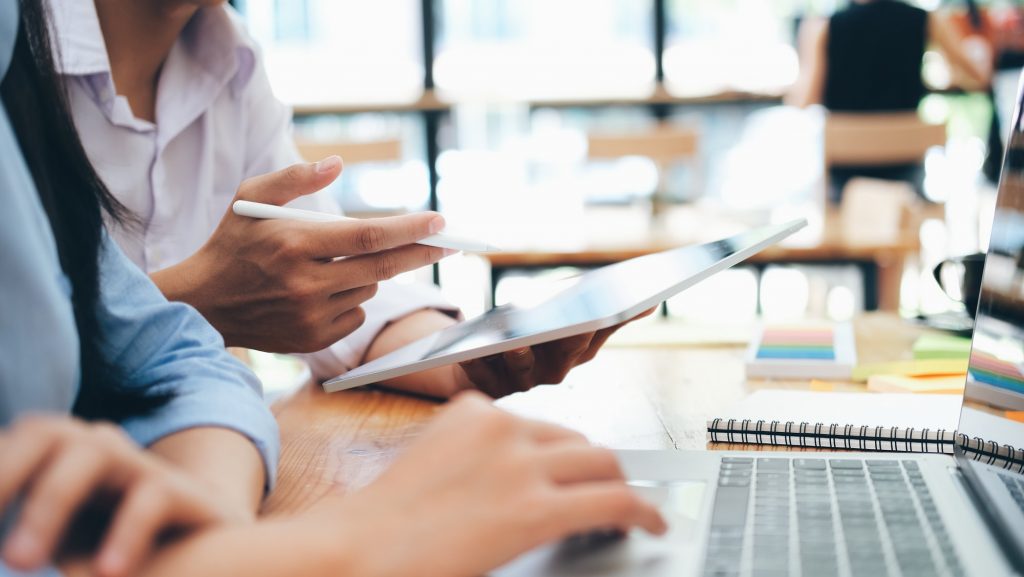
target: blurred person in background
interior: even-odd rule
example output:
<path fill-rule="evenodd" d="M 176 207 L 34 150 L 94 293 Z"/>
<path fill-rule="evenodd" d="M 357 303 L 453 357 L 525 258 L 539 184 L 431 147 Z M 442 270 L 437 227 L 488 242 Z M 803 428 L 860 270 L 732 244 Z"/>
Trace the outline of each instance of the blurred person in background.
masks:
<path fill-rule="evenodd" d="M 801 74 L 787 98 L 787 103 L 803 107 L 819 104 L 831 112 L 860 113 L 914 112 L 927 92 L 922 75 L 923 58 L 928 44 L 936 45 L 944 54 L 959 88 L 981 91 L 988 88 L 992 72 L 991 53 L 983 43 L 961 38 L 948 20 L 940 13 L 931 13 L 897 0 L 856 0 L 827 19 L 809 17 L 801 25 L 799 40 Z M 838 204 L 844 185 L 855 176 L 908 181 L 922 194 L 923 168 L 918 164 L 898 166 L 876 167 L 837 167 L 830 170 L 830 199 Z"/>

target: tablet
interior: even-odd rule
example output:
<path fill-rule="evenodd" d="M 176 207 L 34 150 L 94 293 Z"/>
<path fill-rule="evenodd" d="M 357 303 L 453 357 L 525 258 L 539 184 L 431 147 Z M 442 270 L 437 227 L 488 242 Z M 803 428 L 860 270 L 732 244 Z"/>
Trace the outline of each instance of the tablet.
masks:
<path fill-rule="evenodd" d="M 732 237 L 701 245 L 687 246 L 635 258 L 588 272 L 578 277 L 574 284 L 541 303 L 527 307 L 507 306 L 497 307 L 477 318 L 451 326 L 365 364 L 324 383 L 325 392 L 334 392 L 374 383 L 421 371 L 608 328 L 631 319 L 691 286 L 746 259 L 807 225 L 803 219 L 788 223 L 760 228 Z"/>

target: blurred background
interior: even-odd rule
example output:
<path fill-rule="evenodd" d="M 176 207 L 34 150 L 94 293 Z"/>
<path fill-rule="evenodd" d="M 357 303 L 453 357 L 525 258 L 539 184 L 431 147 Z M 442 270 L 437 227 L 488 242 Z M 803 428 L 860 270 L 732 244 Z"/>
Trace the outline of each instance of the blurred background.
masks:
<path fill-rule="evenodd" d="M 538 299 L 584 268 L 681 244 L 711 240 L 759 224 L 806 216 L 812 223 L 805 233 L 747 266 L 718 275 L 668 302 L 667 315 L 693 323 L 748 323 L 759 315 L 772 319 L 813 317 L 845 320 L 863 310 L 894 310 L 905 316 L 963 314 L 963 306 L 942 293 L 931 272 L 942 259 L 985 249 L 1006 119 L 1011 113 L 1021 65 L 1021 7 L 1010 1 L 977 2 L 922 0 L 907 3 L 947 16 L 965 40 L 978 38 L 973 54 L 993 65 L 991 88 L 961 87 L 944 54 L 929 45 L 921 64 L 927 91 L 916 112 L 922 124 L 943 129 L 910 147 L 924 175 L 918 191 L 908 182 L 851 180 L 839 205 L 827 203 L 828 167 L 850 152 L 833 140 L 842 130 L 821 107 L 788 107 L 783 100 L 801 74 L 799 32 L 802 21 L 829 16 L 849 3 L 831 0 L 240 0 L 234 1 L 263 50 L 276 95 L 295 108 L 299 147 L 311 158 L 338 151 L 346 160 L 346 172 L 331 190 L 347 213 L 362 217 L 436 208 L 446 215 L 450 228 L 481 237 L 507 250 L 491 257 L 456 256 L 418 279 L 439 282 L 447 297 L 472 317 L 497 304 Z"/>

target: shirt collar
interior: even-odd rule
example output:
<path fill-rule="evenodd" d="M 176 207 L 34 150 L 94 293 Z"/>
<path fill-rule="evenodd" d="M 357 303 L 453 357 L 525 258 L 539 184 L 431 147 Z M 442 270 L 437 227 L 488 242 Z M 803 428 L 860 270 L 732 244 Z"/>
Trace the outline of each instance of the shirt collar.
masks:
<path fill-rule="evenodd" d="M 237 91 L 246 85 L 253 75 L 256 61 L 256 46 L 243 30 L 238 13 L 226 6 L 209 6 L 201 8 L 185 28 L 177 44 L 191 60 L 215 78 L 228 79 L 233 90 Z M 68 76 L 110 75 L 111 68 L 96 9 L 93 0 L 49 0 L 54 28 L 57 32 L 55 46 L 59 52 L 56 59 L 59 73 Z"/>
<path fill-rule="evenodd" d="M 0 0 L 0 81 L 5 77 L 9 67 L 15 46 L 19 21 L 19 12 L 17 0 Z"/>

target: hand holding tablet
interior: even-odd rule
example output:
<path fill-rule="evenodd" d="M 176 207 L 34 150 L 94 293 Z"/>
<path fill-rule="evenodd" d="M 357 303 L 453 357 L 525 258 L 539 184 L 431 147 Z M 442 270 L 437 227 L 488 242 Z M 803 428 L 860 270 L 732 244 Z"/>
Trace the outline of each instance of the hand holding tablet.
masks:
<path fill-rule="evenodd" d="M 614 264 L 582 275 L 576 284 L 540 304 L 527 308 L 509 306 L 496 308 L 475 319 L 451 326 L 378 358 L 324 383 L 326 392 L 339 391 L 443 366 L 470 361 L 615 327 L 658 305 L 666 299 L 720 271 L 735 265 L 806 226 L 805 219 L 784 224 L 769 226 L 704 245 L 683 247 Z"/>

